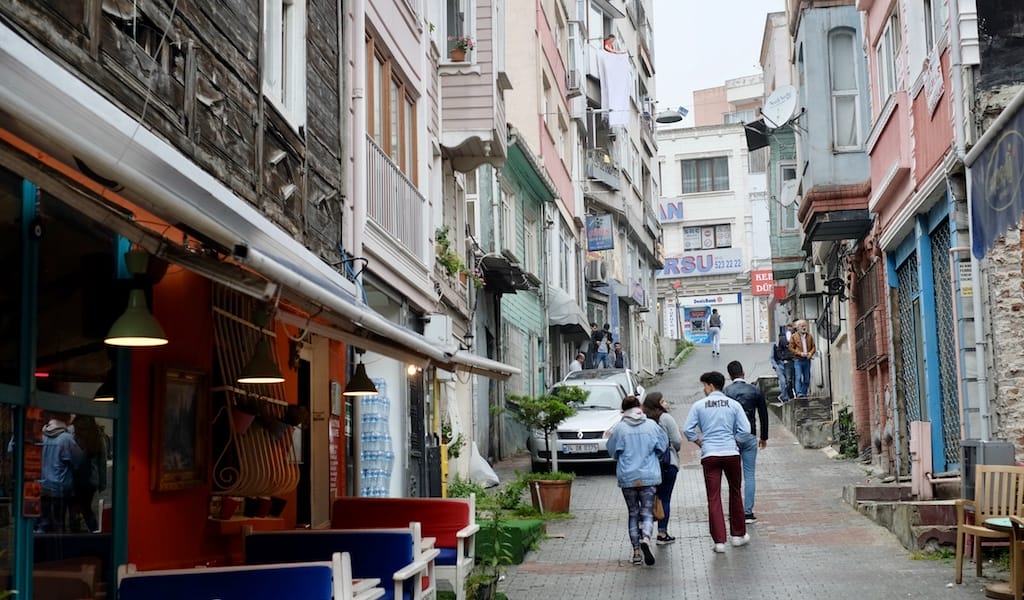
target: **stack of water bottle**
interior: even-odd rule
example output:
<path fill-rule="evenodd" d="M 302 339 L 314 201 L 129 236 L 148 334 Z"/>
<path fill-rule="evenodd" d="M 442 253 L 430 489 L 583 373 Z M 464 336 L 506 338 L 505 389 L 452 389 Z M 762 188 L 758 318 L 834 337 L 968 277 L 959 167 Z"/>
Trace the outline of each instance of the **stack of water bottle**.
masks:
<path fill-rule="evenodd" d="M 385 497 L 389 495 L 390 481 L 394 460 L 394 455 L 389 428 L 389 401 L 382 389 L 383 382 L 375 382 L 378 387 L 379 395 L 361 397 L 361 496 L 366 497 Z"/>

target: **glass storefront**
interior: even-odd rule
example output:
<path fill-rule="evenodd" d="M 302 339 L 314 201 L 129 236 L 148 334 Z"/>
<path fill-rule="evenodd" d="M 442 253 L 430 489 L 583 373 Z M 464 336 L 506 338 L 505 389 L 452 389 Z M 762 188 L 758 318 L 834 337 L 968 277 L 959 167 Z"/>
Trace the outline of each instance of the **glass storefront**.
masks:
<path fill-rule="evenodd" d="M 96 393 L 105 381 L 116 390 L 118 381 L 114 369 L 120 357 L 102 342 L 107 329 L 124 308 L 126 295 L 118 277 L 118 239 L 14 174 L 0 169 L 0 259 L 6 279 L 0 291 L 0 495 L 0 589 L 19 589 L 19 597 L 58 600 L 64 598 L 103 598 L 113 593 L 115 572 L 113 531 L 116 400 L 96 400 Z M 26 593 L 30 573 L 32 593 Z"/>

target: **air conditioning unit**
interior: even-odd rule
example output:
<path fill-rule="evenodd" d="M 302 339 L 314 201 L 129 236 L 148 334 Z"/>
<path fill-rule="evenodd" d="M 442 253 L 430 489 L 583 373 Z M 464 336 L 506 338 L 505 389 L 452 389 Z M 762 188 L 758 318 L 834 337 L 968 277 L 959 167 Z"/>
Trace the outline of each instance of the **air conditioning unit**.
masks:
<path fill-rule="evenodd" d="M 586 268 L 586 278 L 590 281 L 604 281 L 607 275 L 606 266 L 603 260 L 599 259 L 592 259 L 587 261 Z"/>
<path fill-rule="evenodd" d="M 797 274 L 797 291 L 800 296 L 814 295 L 818 295 L 822 294 L 824 290 L 824 286 L 821 275 L 816 271 L 811 272 L 805 272 Z"/>
<path fill-rule="evenodd" d="M 453 329 L 453 321 L 451 316 L 446 314 L 435 313 L 429 315 L 429 320 L 425 320 L 424 327 L 423 337 L 433 342 L 436 342 L 444 346 L 450 345 L 454 342 Z"/>
<path fill-rule="evenodd" d="M 566 72 L 566 77 L 567 97 L 570 98 L 580 95 L 582 93 L 581 86 L 581 74 L 579 70 L 574 69 Z"/>
<path fill-rule="evenodd" d="M 976 465 L 1015 465 L 1014 446 L 1012 442 L 980 440 L 982 439 L 966 439 L 961 441 L 961 498 L 973 500 L 975 495 Z"/>

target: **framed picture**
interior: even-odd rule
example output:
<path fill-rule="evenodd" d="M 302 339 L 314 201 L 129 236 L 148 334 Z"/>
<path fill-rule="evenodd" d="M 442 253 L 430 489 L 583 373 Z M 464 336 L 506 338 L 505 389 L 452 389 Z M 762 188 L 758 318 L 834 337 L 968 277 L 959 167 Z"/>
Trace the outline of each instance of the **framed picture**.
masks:
<path fill-rule="evenodd" d="M 208 470 L 209 410 L 208 388 L 205 374 L 201 371 L 168 367 L 156 367 L 154 375 L 154 398 L 151 422 L 151 489 L 155 491 L 168 491 L 192 488 L 206 483 Z"/>

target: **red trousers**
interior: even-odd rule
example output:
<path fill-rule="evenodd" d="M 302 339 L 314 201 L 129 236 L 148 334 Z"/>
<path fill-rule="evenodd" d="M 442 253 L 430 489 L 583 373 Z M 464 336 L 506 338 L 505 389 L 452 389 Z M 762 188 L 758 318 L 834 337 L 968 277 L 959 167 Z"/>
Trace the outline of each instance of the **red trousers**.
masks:
<path fill-rule="evenodd" d="M 729 488 L 729 514 L 731 535 L 741 537 L 746 534 L 746 526 L 742 492 L 742 464 L 739 454 L 730 456 L 708 456 L 701 460 L 704 476 L 708 506 L 709 526 L 711 535 L 715 543 L 725 543 L 727 540 L 721 495 L 721 480 L 724 472 Z"/>

